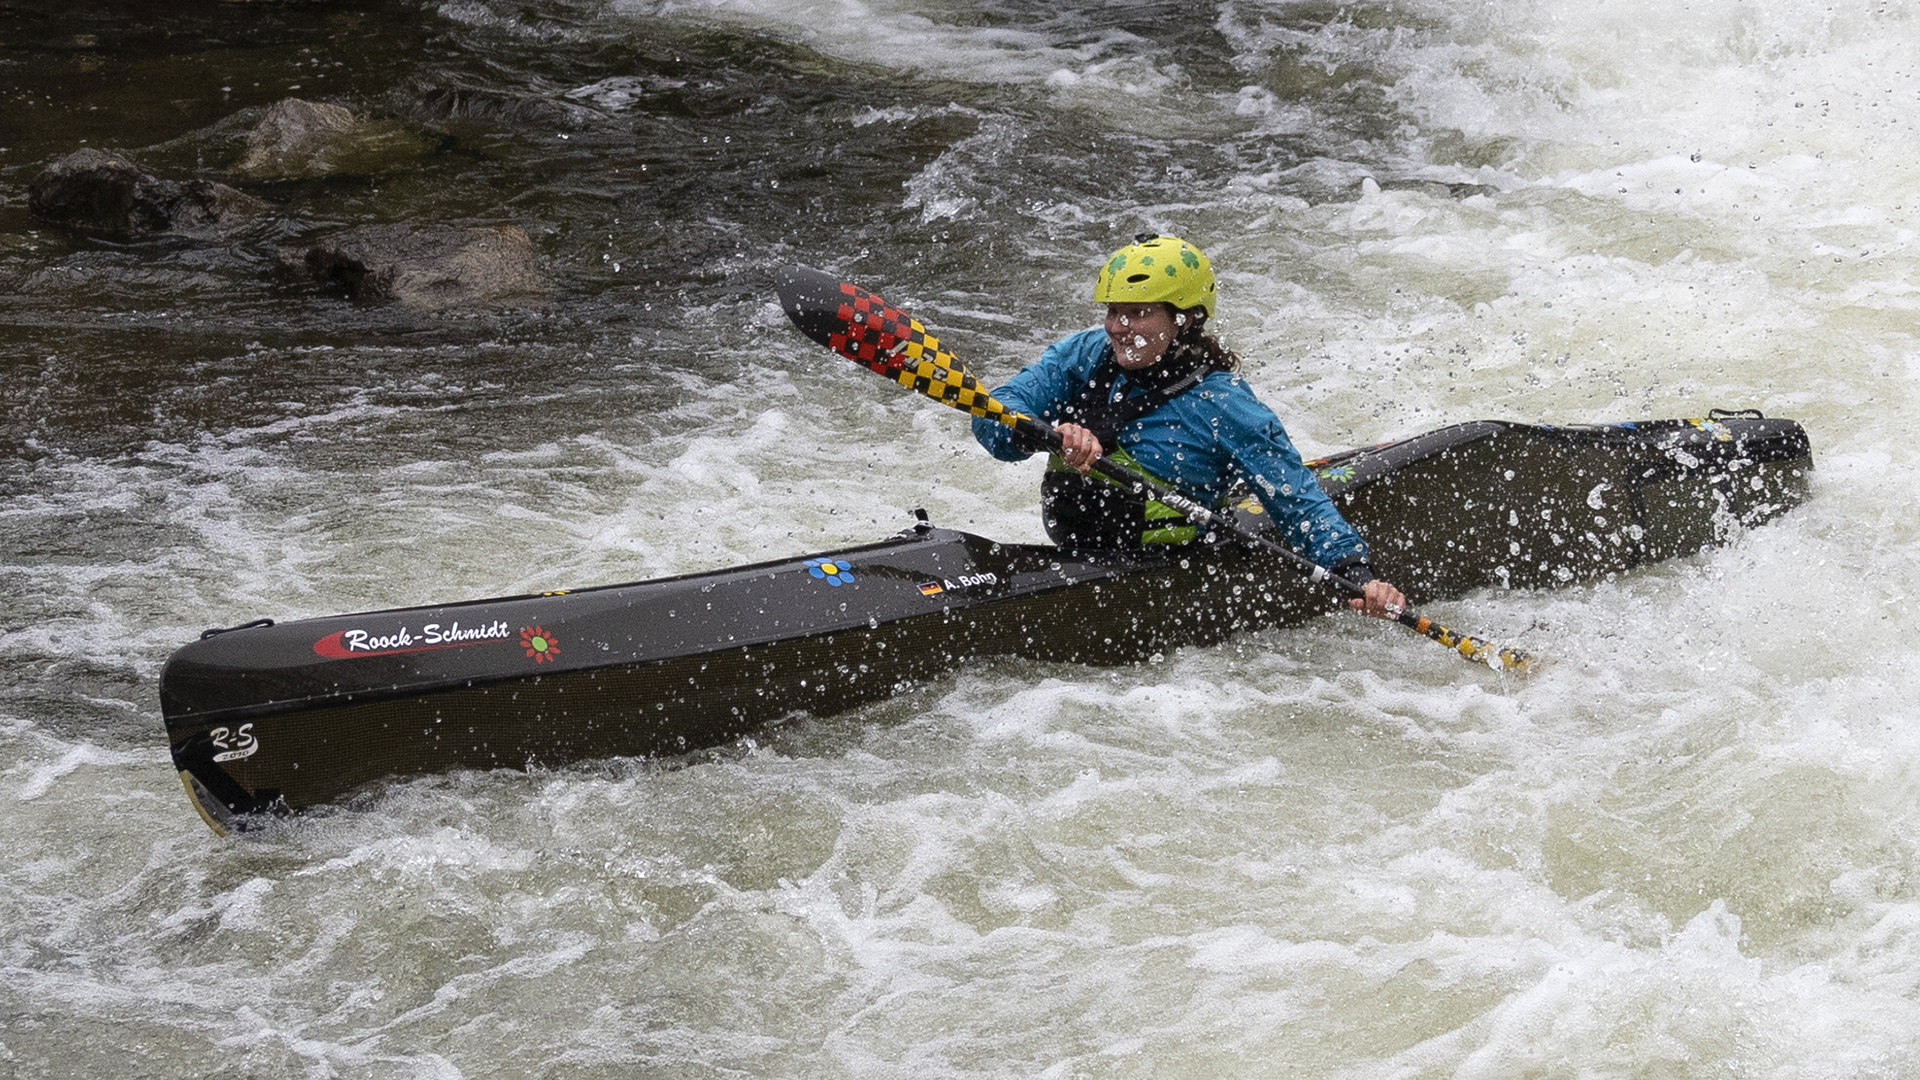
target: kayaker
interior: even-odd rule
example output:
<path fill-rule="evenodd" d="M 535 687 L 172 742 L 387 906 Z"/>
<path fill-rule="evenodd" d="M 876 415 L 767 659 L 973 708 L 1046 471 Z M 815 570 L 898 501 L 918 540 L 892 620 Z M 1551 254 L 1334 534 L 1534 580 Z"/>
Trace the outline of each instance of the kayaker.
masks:
<path fill-rule="evenodd" d="M 1238 358 L 1204 330 L 1215 309 L 1215 279 L 1209 260 L 1196 247 L 1178 238 L 1143 235 L 1108 259 L 1099 272 L 1092 299 L 1107 306 L 1104 326 L 1079 331 L 1047 348 L 1040 359 L 992 392 L 1007 407 L 1055 424 L 1065 452 L 1051 456 L 1042 486 L 1043 520 L 1053 542 L 1071 550 L 1141 550 L 1198 540 L 1197 530 L 1177 511 L 1088 472 L 1102 454 L 1205 500 L 1223 504 L 1249 487 L 1298 552 L 1365 587 L 1365 597 L 1348 605 L 1374 617 L 1393 618 L 1407 602 L 1400 590 L 1373 575 L 1365 542 L 1322 491 L 1277 419 L 1237 373 Z M 983 417 L 972 422 L 975 438 L 997 459 L 1017 462 L 1037 451 L 1005 424 Z"/>

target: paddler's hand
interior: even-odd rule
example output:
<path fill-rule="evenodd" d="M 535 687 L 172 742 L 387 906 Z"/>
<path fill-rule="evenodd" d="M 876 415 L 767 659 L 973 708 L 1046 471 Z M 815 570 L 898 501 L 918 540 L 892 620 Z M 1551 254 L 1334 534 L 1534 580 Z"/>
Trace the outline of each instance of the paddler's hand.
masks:
<path fill-rule="evenodd" d="M 1408 608 L 1408 601 L 1401 591 L 1389 583 L 1379 579 L 1372 579 L 1365 584 L 1365 597 L 1348 600 L 1349 607 L 1370 617 L 1393 620 Z"/>
<path fill-rule="evenodd" d="M 1099 440 L 1090 430 L 1075 424 L 1061 424 L 1055 429 L 1061 438 L 1062 444 L 1061 456 L 1066 463 L 1083 475 L 1088 475 L 1093 464 L 1103 455 L 1104 451 Z"/>

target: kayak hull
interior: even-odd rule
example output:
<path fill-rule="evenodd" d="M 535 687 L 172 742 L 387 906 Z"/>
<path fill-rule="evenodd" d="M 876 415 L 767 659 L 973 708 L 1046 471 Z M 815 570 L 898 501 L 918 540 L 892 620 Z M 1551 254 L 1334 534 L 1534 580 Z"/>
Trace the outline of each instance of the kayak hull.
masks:
<path fill-rule="evenodd" d="M 1330 610 L 1334 601 L 1275 557 L 1237 543 L 1200 544 L 1145 556 L 1065 552 L 1047 545 L 1007 544 L 922 524 L 893 539 L 840 551 L 632 584 L 216 630 L 176 652 L 163 671 L 159 688 L 173 759 L 198 809 L 216 829 L 331 802 L 384 777 L 676 753 L 721 744 L 794 714 L 824 715 L 885 698 L 972 659 L 1004 654 L 1065 663 L 1119 664 L 1254 629 L 1296 623 Z M 1812 461 L 1804 431 L 1790 421 L 1730 416 L 1615 427 L 1549 428 L 1494 422 L 1469 423 L 1311 463 L 1343 513 L 1368 537 L 1377 570 L 1420 603 L 1483 587 L 1540 588 L 1591 580 L 1724 541 L 1802 501 Z M 1257 523 L 1258 509 L 1234 511 Z"/>
<path fill-rule="evenodd" d="M 1001 544 L 951 530 L 919 529 L 888 542 L 800 560 L 570 594 L 302 621 L 219 634 L 180 650 L 161 677 L 175 761 L 209 820 L 229 828 L 235 815 L 322 805 L 382 776 L 551 764 L 618 755 L 668 755 L 719 744 L 795 714 L 825 715 L 886 697 L 975 657 L 1010 654 L 1048 661 L 1111 664 L 1137 661 L 1166 648 L 1217 641 L 1234 632 L 1303 619 L 1330 606 L 1270 556 L 1242 549 L 1153 563 L 1070 559 L 1051 546 Z M 451 677 L 423 651 L 306 662 L 298 651 L 358 630 L 373 641 L 421 637 L 426 626 L 449 626 L 464 618 L 509 624 L 510 636 L 461 647 L 496 670 Z M 631 630 L 680 622 L 684 602 L 695 600 L 786 612 L 787 635 L 757 640 L 700 626 L 675 643 Z M 253 639 L 246 654 L 261 669 L 268 652 L 280 653 L 277 671 L 239 673 L 228 638 Z M 843 586 L 826 585 L 806 563 L 821 559 L 852 572 Z M 279 693 L 246 703 L 235 689 L 277 678 Z M 557 654 L 550 663 L 521 643 L 537 627 Z M 189 712 L 196 689 L 226 706 Z M 364 664 L 357 679 L 327 669 Z"/>

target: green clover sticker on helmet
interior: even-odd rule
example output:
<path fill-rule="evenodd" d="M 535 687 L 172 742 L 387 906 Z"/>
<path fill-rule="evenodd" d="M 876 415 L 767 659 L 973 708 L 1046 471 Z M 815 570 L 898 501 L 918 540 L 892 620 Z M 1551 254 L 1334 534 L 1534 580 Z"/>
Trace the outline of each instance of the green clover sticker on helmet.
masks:
<path fill-rule="evenodd" d="M 1092 297 L 1097 303 L 1167 303 L 1179 310 L 1202 308 L 1210 318 L 1215 310 L 1215 277 L 1207 257 L 1196 247 L 1176 237 L 1146 236 L 1113 254 L 1101 268 Z"/>

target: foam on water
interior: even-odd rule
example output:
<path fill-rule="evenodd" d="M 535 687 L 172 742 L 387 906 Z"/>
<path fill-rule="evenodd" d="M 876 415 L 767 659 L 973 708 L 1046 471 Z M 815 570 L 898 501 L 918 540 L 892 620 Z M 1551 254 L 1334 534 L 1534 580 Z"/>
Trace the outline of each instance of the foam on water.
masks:
<path fill-rule="evenodd" d="M 1087 268 L 1137 223 L 1194 236 L 1223 269 L 1223 329 L 1262 394 L 1310 452 L 1484 416 L 1586 423 L 1755 406 L 1808 424 L 1818 464 L 1807 505 L 1703 555 L 1558 592 L 1475 594 L 1440 612 L 1550 658 L 1530 680 L 1495 678 L 1393 627 L 1340 618 L 1117 669 L 985 662 L 850 716 L 806 718 L 688 761 L 430 777 L 375 787 L 343 809 L 239 840 L 208 839 L 170 776 L 150 687 L 165 654 L 203 625 L 613 581 L 801 553 L 890 534 L 921 504 L 942 524 L 1034 540 L 1034 467 L 1001 467 L 973 449 L 961 421 L 800 342 L 759 294 L 685 313 L 685 336 L 570 369 L 555 354 L 605 338 L 501 349 L 380 344 L 295 355 L 303 399 L 97 454 L 34 446 L 8 474 L 0 652 L 13 670 L 0 728 L 0 1061 L 27 1077 L 76 1072 L 338 1076 L 671 1075 L 1908 1077 L 1920 1071 L 1920 743 L 1913 601 L 1920 591 L 1914 328 L 1920 103 L 1912 12 L 1870 4 L 1412 3 L 1336 17 L 1240 0 L 1211 14 L 1211 45 L 1168 44 L 1091 11 L 740 0 L 535 7 L 445 5 L 455 23 L 523 31 L 521 48 L 569 50 L 636 24 L 766 31 L 886 78 L 987 88 L 952 104 L 844 105 L 845 131 L 962 125 L 898 190 L 887 228 L 994 237 L 992 250 L 859 234 L 890 296 L 956 334 L 972 366 L 993 379 L 1082 322 Z M 672 88 L 655 76 L 581 69 L 560 92 L 620 118 Z M 560 376 L 502 390 L 523 359 Z M 755 239 L 770 259 L 799 257 L 773 232 Z"/>
<path fill-rule="evenodd" d="M 999 11 L 991 3 L 966 12 L 948 12 L 935 5 L 857 0 L 617 0 L 610 9 L 629 18 L 682 18 L 744 23 L 790 33 L 825 55 L 916 76 L 1014 85 L 1041 82 L 1054 86 L 1080 86 L 1092 81 L 1102 88 L 1137 94 L 1166 87 L 1172 82 L 1163 72 L 1121 62 L 1147 44 L 1133 34 L 1063 19 L 1034 30 L 1033 10 L 1012 4 Z"/>

